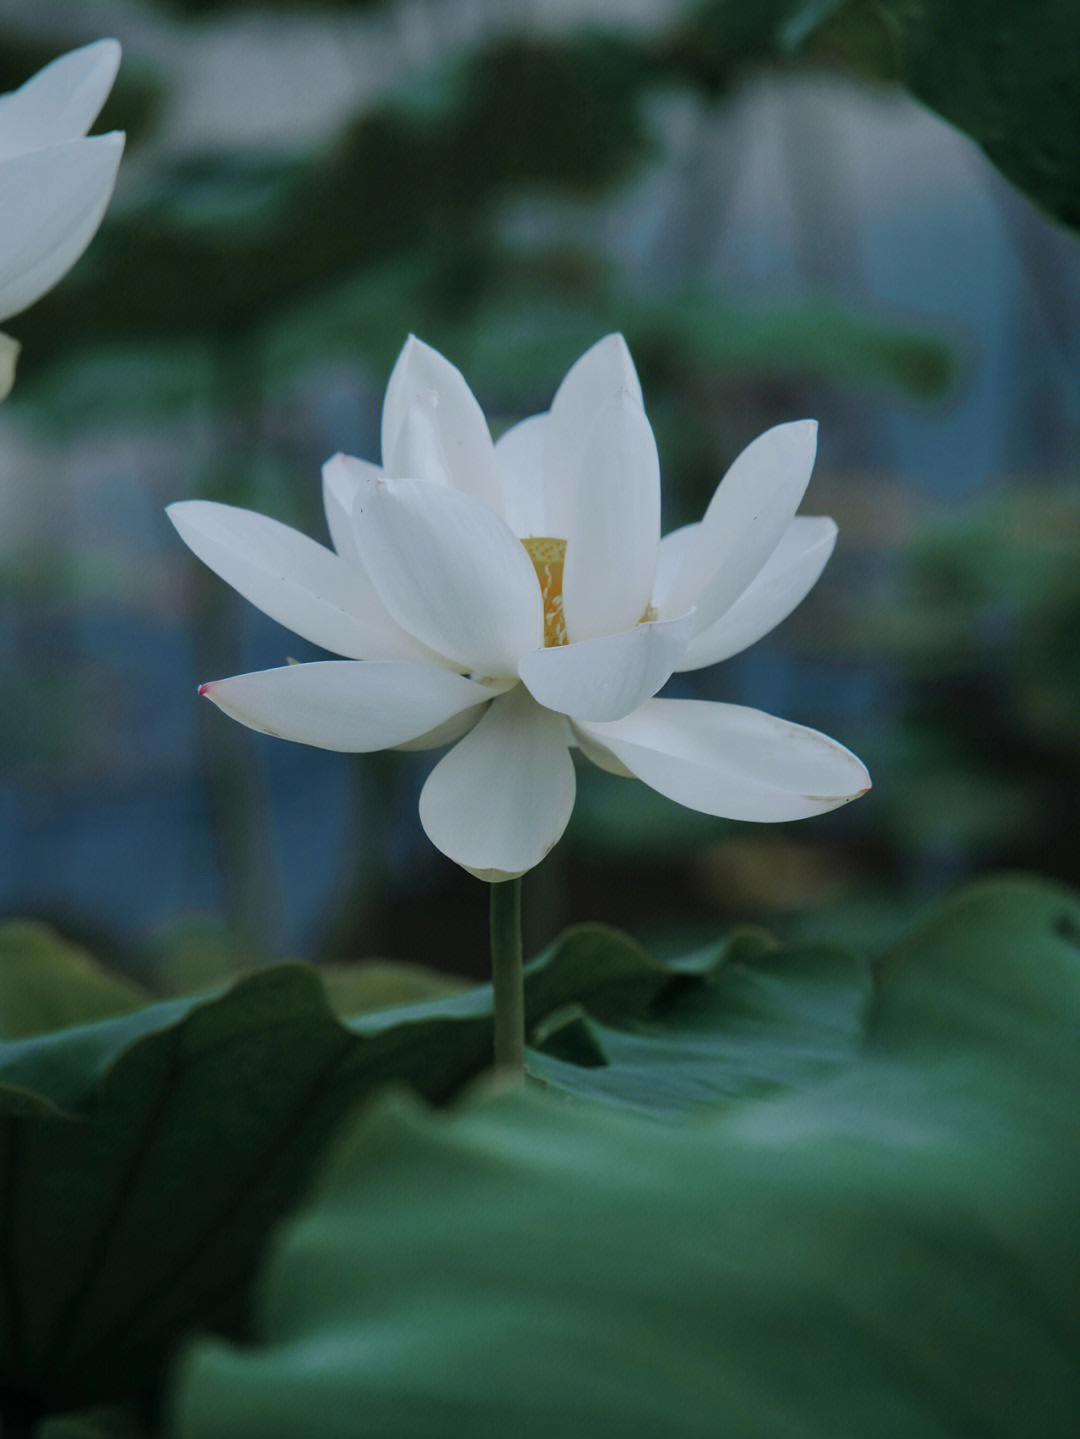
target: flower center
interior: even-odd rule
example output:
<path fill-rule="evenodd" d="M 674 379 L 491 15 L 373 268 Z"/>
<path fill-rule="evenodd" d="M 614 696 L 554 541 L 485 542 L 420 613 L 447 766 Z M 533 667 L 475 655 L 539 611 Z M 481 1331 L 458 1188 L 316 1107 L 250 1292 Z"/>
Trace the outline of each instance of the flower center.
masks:
<path fill-rule="evenodd" d="M 568 639 L 563 612 L 562 584 L 566 545 L 566 539 L 550 537 L 530 537 L 520 540 L 535 568 L 540 585 L 543 601 L 545 648 L 568 644 Z"/>

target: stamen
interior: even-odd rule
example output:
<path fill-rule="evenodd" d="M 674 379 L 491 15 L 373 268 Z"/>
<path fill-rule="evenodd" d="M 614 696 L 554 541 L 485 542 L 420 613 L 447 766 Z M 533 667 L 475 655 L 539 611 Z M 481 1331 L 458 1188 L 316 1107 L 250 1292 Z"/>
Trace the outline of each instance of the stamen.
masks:
<path fill-rule="evenodd" d="M 566 540 L 553 537 L 529 537 L 521 541 L 534 565 L 540 585 L 544 610 L 544 647 L 553 647 L 567 644 L 568 640 L 563 612 L 562 587 Z"/>

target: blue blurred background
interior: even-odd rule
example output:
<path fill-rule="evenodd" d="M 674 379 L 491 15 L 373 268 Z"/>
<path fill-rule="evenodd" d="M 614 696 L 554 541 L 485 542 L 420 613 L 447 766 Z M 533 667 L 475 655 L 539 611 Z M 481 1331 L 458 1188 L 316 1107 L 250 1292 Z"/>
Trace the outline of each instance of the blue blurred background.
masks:
<path fill-rule="evenodd" d="M 46 918 L 161 988 L 182 988 L 257 961 L 384 954 L 475 974 L 485 967 L 485 893 L 426 843 L 415 807 L 430 755 L 338 756 L 251 735 L 196 699 L 197 682 L 316 653 L 244 604 L 186 552 L 162 513 L 168 501 L 204 495 L 267 512 L 324 540 L 318 468 L 337 449 L 377 460 L 379 402 L 395 354 L 412 329 L 462 367 L 496 430 L 546 406 L 567 364 L 604 332 L 622 329 L 636 358 L 662 459 L 666 529 L 697 517 L 733 455 L 768 424 L 812 414 L 821 421 L 819 462 L 804 509 L 839 521 L 839 549 L 811 599 L 764 643 L 717 669 L 680 679 L 670 691 L 745 703 L 826 730 L 866 760 L 876 788 L 855 806 L 796 826 L 750 828 L 698 816 L 586 766 L 568 836 L 526 883 L 527 943 L 535 948 L 570 920 L 609 919 L 661 950 L 687 946 L 736 920 L 871 945 L 913 906 L 972 872 L 1006 865 L 1080 881 L 1075 819 L 1080 790 L 1080 260 L 1075 239 L 1010 187 L 973 143 L 898 89 L 860 78 L 859 54 L 776 56 L 748 24 L 719 24 L 721 7 L 649 0 L 394 0 L 331 4 L 7 0 L 0 15 L 0 90 L 12 88 L 58 52 L 108 34 L 124 43 L 122 75 L 99 125 L 130 133 L 116 197 L 99 237 L 63 285 L 9 327 L 24 345 L 15 391 L 0 411 L 0 911 Z"/>

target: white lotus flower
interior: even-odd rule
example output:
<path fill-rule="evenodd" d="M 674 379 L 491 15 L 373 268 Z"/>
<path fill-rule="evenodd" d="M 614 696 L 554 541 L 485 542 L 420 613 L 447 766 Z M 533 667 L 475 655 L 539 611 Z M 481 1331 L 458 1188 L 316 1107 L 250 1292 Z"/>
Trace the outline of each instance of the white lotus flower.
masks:
<path fill-rule="evenodd" d="M 820 575 L 837 535 L 832 520 L 795 516 L 815 461 L 816 425 L 808 420 L 772 428 L 743 451 L 721 482 L 702 521 L 660 538 L 660 465 L 633 364 L 621 335 L 595 344 L 567 373 L 548 413 L 522 421 L 493 445 L 481 409 L 458 370 L 431 348 L 410 337 L 391 374 L 382 415 L 383 467 L 337 454 L 323 469 L 325 510 L 336 553 L 270 518 L 206 500 L 173 504 L 168 511 L 184 542 L 214 571 L 277 622 L 344 658 L 296 665 L 210 682 L 199 690 L 228 714 L 259 731 L 342 752 L 453 745 L 428 776 L 420 800 L 420 818 L 431 841 L 450 858 L 485 880 L 509 879 L 535 866 L 562 836 L 575 800 L 574 748 L 608 772 L 636 777 L 680 804 L 714 815 L 759 822 L 797 819 L 836 808 L 869 788 L 867 770 L 852 753 L 822 734 L 748 708 L 699 700 L 653 698 L 673 672 L 706 666 L 737 653 L 769 631 L 799 603 Z"/>
<path fill-rule="evenodd" d="M 122 132 L 84 138 L 111 89 L 119 64 L 121 49 L 115 40 L 104 40 L 57 58 L 14 92 L 0 95 L 0 322 L 26 309 L 61 279 L 80 257 L 99 226 L 112 193 L 124 141 Z M 18 346 L 11 338 L 0 334 L 0 398 L 10 386 Z"/>

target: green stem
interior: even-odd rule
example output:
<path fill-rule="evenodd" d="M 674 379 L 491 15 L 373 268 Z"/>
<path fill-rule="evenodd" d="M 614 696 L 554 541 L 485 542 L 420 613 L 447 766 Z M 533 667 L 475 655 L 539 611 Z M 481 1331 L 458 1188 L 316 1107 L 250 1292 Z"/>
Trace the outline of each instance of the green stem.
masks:
<path fill-rule="evenodd" d="M 490 884 L 490 927 L 494 1000 L 494 1061 L 496 1069 L 506 1076 L 524 1076 L 524 1001 L 523 956 L 521 933 L 521 882 L 519 878 Z"/>

